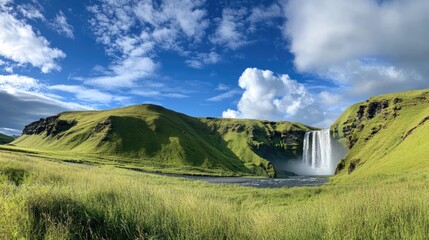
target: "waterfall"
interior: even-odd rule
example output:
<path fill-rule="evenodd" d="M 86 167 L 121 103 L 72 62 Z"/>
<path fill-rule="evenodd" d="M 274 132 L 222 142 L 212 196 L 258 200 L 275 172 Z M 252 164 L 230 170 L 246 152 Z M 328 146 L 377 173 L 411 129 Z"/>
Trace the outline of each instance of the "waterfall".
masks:
<path fill-rule="evenodd" d="M 334 169 L 337 162 L 334 158 L 332 150 L 332 143 L 329 129 L 323 129 L 325 130 L 313 131 L 305 133 L 303 147 L 303 156 L 302 161 L 305 165 L 310 167 L 316 170 L 322 174 L 332 174 Z"/>

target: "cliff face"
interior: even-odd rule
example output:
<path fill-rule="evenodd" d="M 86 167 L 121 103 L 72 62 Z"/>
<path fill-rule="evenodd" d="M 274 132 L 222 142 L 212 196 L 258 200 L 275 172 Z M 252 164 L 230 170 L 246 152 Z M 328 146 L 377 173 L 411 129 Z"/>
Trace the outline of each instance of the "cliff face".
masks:
<path fill-rule="evenodd" d="M 260 162 L 260 166 L 268 167 L 273 166 L 276 172 L 277 176 L 282 176 L 290 174 L 285 168 L 286 161 L 300 157 L 302 155 L 303 139 L 306 132 L 316 129 L 299 123 L 263 121 L 253 120 L 227 119 L 206 118 L 201 120 L 207 124 L 213 132 L 220 135 L 227 143 L 229 148 L 235 153 L 246 161 Z"/>
<path fill-rule="evenodd" d="M 409 151 L 414 151 L 418 154 L 424 151 L 429 152 L 422 148 L 422 144 L 411 145 L 422 132 L 428 130 L 429 108 L 429 90 L 420 90 L 384 95 L 370 98 L 369 100 L 350 106 L 331 127 L 334 136 L 340 139 L 341 143 L 350 150 L 348 155 L 337 166 L 337 173 L 344 173 L 351 174 L 362 167 L 368 168 L 375 164 L 380 163 L 382 158 L 385 162 L 384 168 L 398 159 L 401 159 L 394 154 L 399 154 L 405 159 L 406 155 L 397 151 L 407 145 L 411 146 Z M 412 136 L 415 132 L 417 136 Z M 365 171 L 371 172 L 373 169 Z"/>
<path fill-rule="evenodd" d="M 26 126 L 25 127 L 23 131 L 23 134 L 28 135 L 36 135 L 40 134 L 45 133 L 47 137 L 52 136 L 60 136 L 60 134 L 68 130 L 78 123 L 77 122 L 76 120 L 68 121 L 59 119 L 59 115 L 55 115 L 57 116 L 46 117 L 48 118 L 42 118 L 38 121 L 33 122 Z"/>
<path fill-rule="evenodd" d="M 401 107 L 402 98 L 396 97 L 392 99 L 373 99 L 354 105 L 348 109 L 350 115 L 346 117 L 343 116 L 332 125 L 331 130 L 336 138 L 342 139 L 345 146 L 350 149 L 354 146 L 359 139 L 361 133 L 368 123 L 374 118 L 380 115 L 376 121 L 379 124 L 371 127 L 371 134 L 365 137 L 365 141 L 367 141 L 382 128 L 386 128 L 386 125 L 389 120 L 395 119 Z"/>

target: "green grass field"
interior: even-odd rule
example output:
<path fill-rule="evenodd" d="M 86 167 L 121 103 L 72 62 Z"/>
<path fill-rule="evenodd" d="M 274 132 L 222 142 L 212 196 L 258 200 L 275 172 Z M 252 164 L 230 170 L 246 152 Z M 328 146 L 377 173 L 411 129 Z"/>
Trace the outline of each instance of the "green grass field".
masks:
<path fill-rule="evenodd" d="M 312 187 L 269 189 L 260 189 L 231 185 L 213 184 L 185 179 L 153 175 L 105 166 L 87 166 L 50 161 L 21 153 L 7 152 L 3 150 L 0 155 L 0 239 L 190 239 L 425 239 L 429 234 L 429 171 L 428 167 L 416 169 L 412 172 L 398 172 L 387 177 L 379 176 L 357 182 L 349 181 L 334 181 L 322 187 Z"/>

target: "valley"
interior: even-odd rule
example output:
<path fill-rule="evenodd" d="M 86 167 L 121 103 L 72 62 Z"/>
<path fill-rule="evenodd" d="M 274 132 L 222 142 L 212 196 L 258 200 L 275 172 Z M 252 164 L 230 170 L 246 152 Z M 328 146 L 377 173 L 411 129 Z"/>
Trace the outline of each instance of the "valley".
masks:
<path fill-rule="evenodd" d="M 427 202 L 429 191 L 429 124 L 426 120 L 429 115 L 429 89 L 378 96 L 352 106 L 331 126 L 330 133 L 343 146 L 349 149 L 347 155 L 336 164 L 335 175 L 329 177 L 324 185 L 293 187 L 265 188 L 252 187 L 252 183 L 266 181 L 273 182 L 299 180 L 299 176 L 285 177 L 292 172 L 279 170 L 277 163 L 300 157 L 309 146 L 304 146 L 305 133 L 319 129 L 297 123 L 205 118 L 194 118 L 152 105 L 141 105 L 108 111 L 63 113 L 54 118 L 43 119 L 27 126 L 22 136 L 11 143 L 0 147 L 0 208 L 0 238 L 78 239 L 305 239 L 424 239 L 429 233 L 429 209 Z M 186 174 L 175 178 L 168 174 Z M 232 184 L 215 179 L 228 179 Z"/>

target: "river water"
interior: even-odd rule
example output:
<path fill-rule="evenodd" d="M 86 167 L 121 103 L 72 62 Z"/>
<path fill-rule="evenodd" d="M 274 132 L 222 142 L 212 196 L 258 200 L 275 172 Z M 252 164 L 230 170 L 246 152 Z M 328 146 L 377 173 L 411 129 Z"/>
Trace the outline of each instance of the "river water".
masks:
<path fill-rule="evenodd" d="M 330 180 L 326 177 L 322 177 L 318 176 L 317 177 L 309 176 L 293 176 L 286 178 L 254 178 L 232 177 L 218 177 L 196 176 L 189 176 L 184 175 L 176 177 L 182 177 L 191 179 L 196 180 L 205 181 L 209 183 L 218 184 L 235 184 L 245 186 L 261 188 L 274 188 L 287 187 L 310 186 L 319 186 L 324 184 Z"/>

